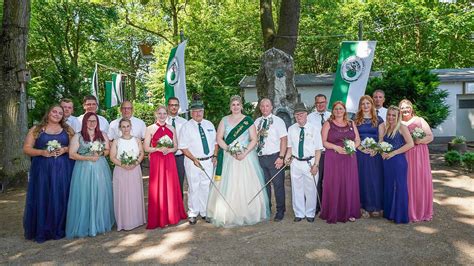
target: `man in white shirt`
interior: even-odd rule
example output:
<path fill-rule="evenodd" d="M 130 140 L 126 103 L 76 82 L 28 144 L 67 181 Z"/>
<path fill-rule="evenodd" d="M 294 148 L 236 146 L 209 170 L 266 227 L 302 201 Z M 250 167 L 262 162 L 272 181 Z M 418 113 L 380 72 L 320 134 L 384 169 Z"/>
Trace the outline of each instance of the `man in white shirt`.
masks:
<path fill-rule="evenodd" d="M 190 104 L 190 110 L 192 119 L 186 122 L 182 127 L 179 135 L 178 146 L 182 151 L 185 156 L 184 163 L 188 186 L 188 220 L 191 225 L 196 224 L 198 214 L 202 219 L 206 220 L 206 212 L 210 186 L 210 180 L 213 176 L 213 170 L 216 163 L 216 155 L 218 151 L 216 140 L 216 131 L 214 126 L 210 121 L 203 119 L 204 115 L 204 106 L 202 102 L 195 100 Z"/>
<path fill-rule="evenodd" d="M 96 113 L 98 109 L 98 102 L 96 97 L 92 95 L 88 95 L 83 98 L 83 104 L 84 114 L 83 114 L 77 118 L 82 125 L 82 120 L 85 113 L 91 112 Z M 108 134 L 109 124 L 108 122 L 103 116 L 97 115 L 99 119 L 99 123 L 100 129 L 104 134 Z"/>
<path fill-rule="evenodd" d="M 64 114 L 64 118 L 66 122 L 74 131 L 76 133 L 80 132 L 82 128 L 82 125 L 76 117 L 72 115 L 74 111 L 74 105 L 72 100 L 67 98 L 63 98 L 60 102 L 60 106 L 63 108 Z"/>
<path fill-rule="evenodd" d="M 385 122 L 387 111 L 387 110 L 383 105 L 385 101 L 385 95 L 384 91 L 380 90 L 375 90 L 373 94 L 373 98 L 375 106 L 376 111 L 378 116 L 380 116 L 383 120 Z"/>
<path fill-rule="evenodd" d="M 255 124 L 257 131 L 257 137 L 258 141 L 256 150 L 258 155 L 260 165 L 264 173 L 265 183 L 267 183 L 284 165 L 284 160 L 287 144 L 287 132 L 285 122 L 279 117 L 272 114 L 273 106 L 271 100 L 267 98 L 262 98 L 259 105 L 262 116 L 256 119 L 254 124 Z M 274 221 L 278 222 L 283 219 L 285 211 L 285 186 L 284 182 L 285 172 L 283 169 L 272 181 L 275 193 L 276 211 Z M 271 210 L 271 184 L 267 184 L 267 191 Z"/>
<path fill-rule="evenodd" d="M 169 97 L 167 103 L 168 117 L 166 123 L 174 127 L 176 131 L 177 136 L 179 136 L 181 128 L 187 121 L 187 120 L 179 116 L 178 113 L 180 105 L 179 104 L 179 99 L 175 97 Z M 178 175 L 182 194 L 182 198 L 184 196 L 184 192 L 183 187 L 185 174 L 184 161 L 184 156 L 181 150 L 178 149 L 175 153 L 175 157 Z"/>
<path fill-rule="evenodd" d="M 308 115 L 308 123 L 320 128 L 321 131 L 322 125 L 330 118 L 331 114 L 327 109 L 327 97 L 323 94 L 319 94 L 315 96 L 315 111 Z M 319 163 L 319 180 L 317 188 L 319 199 L 322 200 L 322 186 L 324 178 L 324 157 L 325 149 L 323 148 L 321 152 L 321 155 Z M 321 206 L 317 204 L 316 215 L 320 210 Z"/>
<path fill-rule="evenodd" d="M 110 141 L 120 138 L 122 134 L 119 128 L 119 123 L 122 118 L 125 118 L 131 120 L 131 135 L 139 140 L 143 140 L 145 137 L 146 125 L 144 121 L 140 119 L 133 116 L 133 105 L 131 101 L 125 100 L 121 105 L 120 110 L 122 117 L 116 119 L 111 122 L 109 128 L 108 132 L 108 136 Z"/>
<path fill-rule="evenodd" d="M 307 121 L 307 110 L 303 103 L 297 103 L 294 110 L 295 118 L 297 123 L 293 124 L 288 130 L 288 147 L 286 155 L 286 161 L 291 161 L 291 168 L 290 168 L 292 192 L 292 200 L 295 216 L 294 221 L 298 222 L 305 218 L 309 222 L 314 222 L 316 212 L 317 198 L 316 194 L 317 192 L 316 188 L 318 181 L 318 170 L 321 151 L 323 147 L 320 128 L 313 125 Z"/>

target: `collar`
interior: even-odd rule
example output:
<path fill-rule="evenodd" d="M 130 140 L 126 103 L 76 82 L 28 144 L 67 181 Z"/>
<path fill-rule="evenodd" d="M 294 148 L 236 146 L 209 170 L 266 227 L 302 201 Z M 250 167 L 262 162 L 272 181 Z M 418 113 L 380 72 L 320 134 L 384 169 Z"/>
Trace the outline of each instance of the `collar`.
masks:
<path fill-rule="evenodd" d="M 272 118 L 273 114 L 271 112 L 269 115 L 265 117 L 266 116 L 262 116 L 262 119 L 267 119 Z"/>

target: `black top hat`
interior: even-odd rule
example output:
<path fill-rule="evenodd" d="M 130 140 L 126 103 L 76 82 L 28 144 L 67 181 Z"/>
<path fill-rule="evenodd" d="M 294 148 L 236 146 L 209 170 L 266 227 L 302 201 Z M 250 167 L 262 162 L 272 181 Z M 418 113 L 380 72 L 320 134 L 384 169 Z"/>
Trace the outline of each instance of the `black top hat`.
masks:
<path fill-rule="evenodd" d="M 300 102 L 299 102 L 295 104 L 294 109 L 294 113 L 303 112 L 308 112 L 308 111 L 304 103 Z"/>

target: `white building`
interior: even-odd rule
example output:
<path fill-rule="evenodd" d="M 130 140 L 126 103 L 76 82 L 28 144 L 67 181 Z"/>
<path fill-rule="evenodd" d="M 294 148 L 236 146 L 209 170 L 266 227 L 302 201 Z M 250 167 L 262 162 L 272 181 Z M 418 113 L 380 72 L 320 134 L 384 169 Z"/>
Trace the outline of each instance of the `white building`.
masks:
<path fill-rule="evenodd" d="M 448 91 L 449 95 L 446 100 L 450 107 L 451 112 L 447 119 L 439 126 L 433 130 L 435 136 L 438 141 L 444 141 L 449 140 L 455 136 L 464 136 L 470 141 L 474 141 L 474 68 L 467 68 L 463 69 L 438 69 L 432 70 L 432 73 L 436 73 L 440 80 L 439 88 Z M 295 84 L 299 92 L 302 101 L 308 106 L 314 106 L 314 96 L 320 93 L 326 95 L 330 100 L 335 74 L 299 74 L 295 76 Z M 246 102 L 256 103 L 258 101 L 257 96 L 257 92 L 255 84 L 256 76 L 245 76 L 239 84 Z M 372 72 L 370 76 L 373 77 L 380 76 L 382 72 Z"/>

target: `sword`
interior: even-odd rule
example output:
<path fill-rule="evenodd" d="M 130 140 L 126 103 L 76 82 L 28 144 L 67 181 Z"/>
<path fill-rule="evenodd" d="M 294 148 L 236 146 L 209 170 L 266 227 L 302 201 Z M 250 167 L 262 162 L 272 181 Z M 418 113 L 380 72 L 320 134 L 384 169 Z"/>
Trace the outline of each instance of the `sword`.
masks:
<path fill-rule="evenodd" d="M 229 203 L 224 196 L 220 191 L 215 183 L 212 179 L 207 173 L 204 169 L 202 165 L 200 164 L 199 163 L 199 168 L 203 171 L 208 179 L 209 179 L 211 184 L 213 185 L 215 189 L 222 198 L 224 201 L 228 206 L 231 210 L 235 216 L 238 216 Z"/>
<path fill-rule="evenodd" d="M 248 203 L 249 206 L 253 201 L 266 187 L 277 175 L 289 165 L 288 161 L 287 163 L 285 163 L 279 171 L 269 179 L 270 180 L 261 187 L 261 188 L 256 194 Z"/>
<path fill-rule="evenodd" d="M 316 191 L 316 195 L 320 209 L 322 206 L 321 207 L 321 202 L 318 192 L 318 188 L 316 180 L 315 175 L 312 175 L 314 183 L 315 183 Z M 308 164 L 311 170 L 311 164 L 308 160 Z M 319 165 L 318 167 L 318 172 L 319 170 Z"/>

